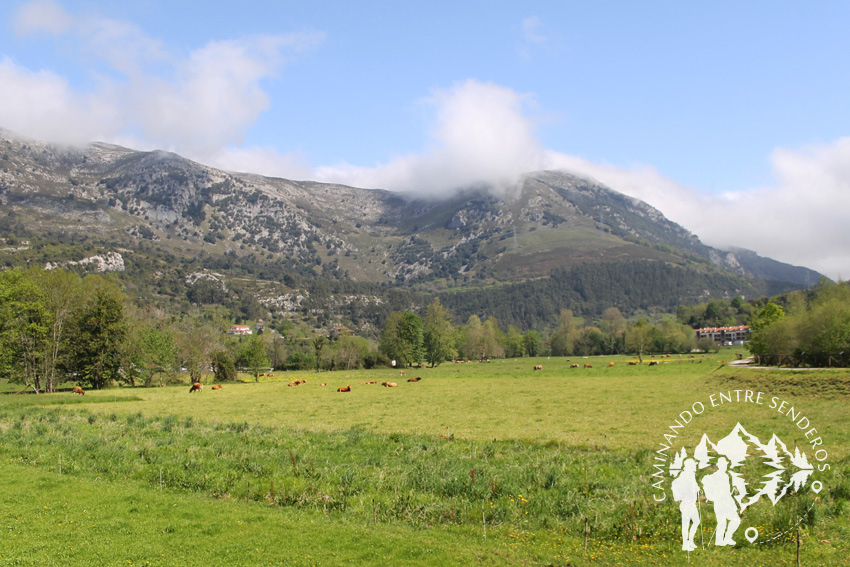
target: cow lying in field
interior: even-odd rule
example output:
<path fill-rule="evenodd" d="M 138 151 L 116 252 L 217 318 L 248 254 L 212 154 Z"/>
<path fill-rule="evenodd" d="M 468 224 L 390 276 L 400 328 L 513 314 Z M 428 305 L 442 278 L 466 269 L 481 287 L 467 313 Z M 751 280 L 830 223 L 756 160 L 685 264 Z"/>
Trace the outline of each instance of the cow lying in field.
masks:
<path fill-rule="evenodd" d="M 203 384 L 199 382 L 194 382 L 196 383 L 193 383 L 189 391 L 191 393 L 195 391 L 199 391 L 203 389 Z"/>
<path fill-rule="evenodd" d="M 541 365 L 535 365 L 533 368 L 534 371 L 541 370 L 543 370 L 543 366 Z"/>
<path fill-rule="evenodd" d="M 387 387 L 397 387 L 398 385 L 397 383 L 393 382 L 386 382 L 386 381 L 382 383 L 382 386 Z"/>
<path fill-rule="evenodd" d="M 579 368 L 579 364 L 578 364 L 575 363 L 570 365 L 570 368 Z"/>
<path fill-rule="evenodd" d="M 407 380 L 407 382 L 416 382 L 421 381 L 421 377 L 412 377 Z"/>
<path fill-rule="evenodd" d="M 82 387 L 78 386 L 74 386 L 72 390 L 72 394 L 86 395 Z"/>
<path fill-rule="evenodd" d="M 291 387 L 300 385 L 307 382 L 305 381 L 307 380 L 300 379 L 289 383 L 288 386 Z"/>
<path fill-rule="evenodd" d="M 593 365 L 585 363 L 587 364 L 584 364 L 584 368 L 592 368 L 592 366 Z"/>
<path fill-rule="evenodd" d="M 212 386 L 213 391 L 214 390 L 220 390 L 222 389 L 222 385 L 220 384 L 216 384 Z"/>
<path fill-rule="evenodd" d="M 350 385 L 346 385 L 348 386 L 338 388 L 338 392 L 349 392 L 351 391 L 351 387 Z"/>

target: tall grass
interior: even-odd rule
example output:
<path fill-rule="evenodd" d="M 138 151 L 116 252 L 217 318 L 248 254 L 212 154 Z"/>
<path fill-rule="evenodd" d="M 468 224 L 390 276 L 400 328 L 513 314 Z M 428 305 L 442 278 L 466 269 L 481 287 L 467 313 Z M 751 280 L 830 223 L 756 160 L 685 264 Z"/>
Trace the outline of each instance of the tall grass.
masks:
<path fill-rule="evenodd" d="M 238 423 L 216 424 L 173 416 L 145 416 L 142 411 L 104 419 L 88 412 L 53 408 L 19 408 L 0 411 L 0 456 L 7 461 L 58 471 L 65 475 L 140 482 L 152 488 L 201 493 L 219 499 L 233 499 L 370 519 L 374 522 L 401 522 L 414 526 L 456 525 L 481 526 L 504 527 L 533 530 L 552 529 L 579 533 L 587 516 L 594 534 L 609 539 L 676 538 L 678 527 L 678 508 L 656 505 L 647 489 L 654 454 L 648 450 L 616 450 L 525 441 L 479 441 L 416 435 L 373 433 L 358 427 L 336 432 L 311 432 Z M 835 475 L 824 483 L 830 487 L 818 507 L 818 515 L 805 516 L 808 526 L 833 523 L 847 507 L 848 480 Z M 769 533 L 787 527 L 787 518 L 778 510 L 762 509 L 756 521 Z M 808 509 L 810 502 L 801 500 L 800 507 Z"/>

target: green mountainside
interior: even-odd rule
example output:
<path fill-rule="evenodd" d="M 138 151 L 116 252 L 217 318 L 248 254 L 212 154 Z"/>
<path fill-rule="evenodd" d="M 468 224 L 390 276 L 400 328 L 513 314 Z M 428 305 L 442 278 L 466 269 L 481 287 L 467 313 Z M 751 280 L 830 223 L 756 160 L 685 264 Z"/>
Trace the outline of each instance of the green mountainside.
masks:
<path fill-rule="evenodd" d="M 560 309 L 568 308 L 592 318 L 611 305 L 626 313 L 672 311 L 678 305 L 712 297 L 757 296 L 816 284 L 820 274 L 749 253 L 716 251 L 648 205 L 590 180 L 564 172 L 547 171 L 528 174 L 507 196 L 498 197 L 486 187 L 471 188 L 442 200 L 411 198 L 392 192 L 220 171 L 163 151 L 143 152 L 97 142 L 84 148 L 68 148 L 25 139 L 0 129 L 0 262 L 7 267 L 24 265 L 59 266 L 80 271 L 113 270 L 139 299 L 166 305 L 224 305 L 233 319 L 305 318 L 316 325 L 349 324 L 368 334 L 393 310 L 418 308 L 436 293 L 442 296 L 458 318 L 492 315 L 523 328 L 553 324 Z"/>

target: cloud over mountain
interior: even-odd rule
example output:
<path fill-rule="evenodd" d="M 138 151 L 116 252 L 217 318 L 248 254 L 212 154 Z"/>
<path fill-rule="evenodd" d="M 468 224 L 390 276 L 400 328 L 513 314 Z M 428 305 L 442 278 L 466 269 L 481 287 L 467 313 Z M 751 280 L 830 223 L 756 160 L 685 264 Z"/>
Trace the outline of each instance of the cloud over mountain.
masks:
<path fill-rule="evenodd" d="M 431 144 L 419 154 L 407 155 L 373 167 L 346 165 L 317 168 L 315 178 L 365 187 L 383 188 L 420 195 L 444 196 L 461 187 L 480 184 L 490 185 L 503 195 L 523 173 L 543 169 L 564 169 L 595 179 L 619 191 L 652 204 L 672 220 L 688 228 L 707 243 L 720 248 L 741 245 L 792 264 L 805 265 L 835 278 L 850 270 L 850 231 L 846 230 L 845 212 L 850 204 L 850 138 L 843 138 L 833 143 L 800 150 L 777 148 L 772 155 L 775 184 L 737 192 L 713 194 L 686 187 L 667 177 L 650 165 L 640 163 L 630 167 L 598 163 L 545 148 L 536 136 L 536 123 L 529 110 L 535 99 L 530 95 L 523 95 L 501 85 L 470 80 L 436 92 L 428 101 L 433 105 L 435 125 L 431 133 Z"/>
<path fill-rule="evenodd" d="M 534 133 L 535 125 L 525 108 L 533 103 L 533 98 L 503 86 L 469 79 L 448 89 L 436 89 L 426 101 L 433 109 L 434 122 L 430 134 L 431 144 L 419 154 L 403 156 L 385 164 L 370 168 L 344 164 L 337 166 L 317 168 L 316 173 L 317 180 L 340 182 L 362 187 L 384 188 L 422 196 L 445 196 L 458 189 L 481 184 L 490 185 L 503 192 L 513 187 L 524 173 L 543 167 L 544 152 Z"/>

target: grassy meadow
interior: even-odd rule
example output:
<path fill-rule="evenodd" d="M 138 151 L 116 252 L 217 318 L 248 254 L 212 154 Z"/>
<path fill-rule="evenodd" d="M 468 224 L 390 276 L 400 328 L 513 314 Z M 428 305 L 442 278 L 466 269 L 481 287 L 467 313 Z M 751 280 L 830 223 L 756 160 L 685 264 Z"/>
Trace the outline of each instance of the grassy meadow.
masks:
<path fill-rule="evenodd" d="M 189 394 L 188 384 L 161 388 L 116 388 L 75 396 L 67 392 L 48 395 L 0 395 L 0 565 L 293 565 L 793 565 L 796 560 L 795 528 L 803 533 L 802 565 L 842 565 L 849 551 L 850 373 L 842 370 L 786 370 L 729 367 L 734 350 L 717 355 L 658 358 L 659 365 L 628 366 L 626 357 L 501 360 L 406 370 L 406 377 L 390 369 L 329 372 L 280 372 L 254 383 L 252 378 Z M 688 555 L 681 550 L 679 505 L 653 500 L 652 477 L 655 452 L 670 424 L 698 401 L 707 406 L 680 435 L 689 451 L 705 431 L 715 443 L 739 420 L 764 441 L 774 430 L 790 448 L 796 444 L 816 464 L 812 443 L 788 416 L 770 407 L 771 397 L 794 405 L 817 429 L 831 469 L 818 476 L 825 488 L 818 494 L 802 491 L 784 506 L 761 503 L 748 510 L 740 528 L 755 526 L 761 535 L 757 546 L 740 541 L 734 549 L 712 547 L 714 519 L 705 516 L 699 537 L 707 546 Z M 748 401 L 719 403 L 719 394 L 737 390 L 764 393 L 763 405 Z M 382 388 L 382 381 L 397 381 L 398 388 Z M 286 385 L 299 378 L 307 382 L 296 387 Z M 351 384 L 350 394 L 335 390 Z M 0 384 L 8 392 L 20 389 Z"/>

